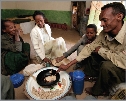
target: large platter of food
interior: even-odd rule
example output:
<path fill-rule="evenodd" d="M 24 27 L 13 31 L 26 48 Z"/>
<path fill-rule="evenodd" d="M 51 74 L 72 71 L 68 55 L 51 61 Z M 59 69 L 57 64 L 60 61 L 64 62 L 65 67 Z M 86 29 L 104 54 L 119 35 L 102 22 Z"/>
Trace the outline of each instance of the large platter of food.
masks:
<path fill-rule="evenodd" d="M 26 90 L 29 96 L 34 99 L 37 100 L 45 100 L 43 99 L 50 100 L 56 100 L 60 99 L 66 95 L 70 89 L 71 87 L 71 83 L 72 85 L 71 79 L 68 73 L 64 71 L 60 71 L 59 74 L 60 74 L 60 78 L 56 85 L 54 85 L 50 87 L 43 87 L 38 84 L 36 80 L 37 79 L 35 79 L 31 76 L 29 77 L 27 81 L 25 86 L 26 88 Z M 53 67 L 45 67 L 47 68 L 43 68 L 34 73 L 33 74 L 34 77 L 38 77 L 37 76 L 40 72 L 44 70 L 49 69 L 57 70 L 59 68 Z"/>

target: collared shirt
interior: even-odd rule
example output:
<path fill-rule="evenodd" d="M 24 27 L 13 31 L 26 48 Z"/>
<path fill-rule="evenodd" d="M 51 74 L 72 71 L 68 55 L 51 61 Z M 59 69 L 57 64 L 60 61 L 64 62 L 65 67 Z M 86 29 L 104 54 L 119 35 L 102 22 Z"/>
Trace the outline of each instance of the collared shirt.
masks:
<path fill-rule="evenodd" d="M 30 34 L 31 40 L 32 43 L 37 56 L 38 56 L 43 60 L 45 57 L 45 47 L 44 49 L 45 45 L 45 40 L 43 40 L 44 38 L 42 34 L 43 31 L 41 29 L 36 25 L 32 30 Z M 47 24 L 46 23 L 44 28 L 45 30 L 44 31 L 47 32 L 48 36 L 49 36 L 50 40 L 54 40 L 53 36 L 52 38 L 51 35 L 51 29 L 49 25 Z"/>
<path fill-rule="evenodd" d="M 85 34 L 82 36 L 83 37 L 79 39 L 81 40 L 77 40 L 79 41 L 67 51 L 68 52 L 63 53 L 63 55 L 65 58 L 69 56 L 78 49 L 79 46 L 81 45 L 85 46 L 85 45 L 90 43 L 94 41 L 95 40 L 89 41 L 91 40 L 88 40 L 87 36 Z M 94 40 L 96 38 L 95 36 Z"/>
<path fill-rule="evenodd" d="M 86 58 L 90 56 L 92 51 L 94 51 L 96 47 L 101 46 L 101 47 L 98 52 L 98 54 L 102 56 L 104 59 L 112 61 L 114 65 L 115 64 L 118 67 L 125 69 L 126 69 L 126 23 L 125 21 L 121 29 L 118 33 L 114 39 L 109 39 L 111 38 L 107 36 L 109 35 L 103 31 L 99 34 L 99 35 L 92 43 L 85 46 L 76 58 L 77 61 L 81 61 Z"/>
<path fill-rule="evenodd" d="M 50 41 L 50 38 L 45 28 L 41 28 L 41 33 L 43 37 L 44 45 L 45 43 Z"/>
<path fill-rule="evenodd" d="M 8 34 L 4 33 L 6 34 L 1 35 L 1 48 L 2 52 L 5 51 L 10 51 L 14 52 L 18 51 L 22 51 L 22 43 L 23 41 L 21 37 L 20 38 L 21 41 L 16 41 L 12 38 L 14 37 L 10 38 Z"/>

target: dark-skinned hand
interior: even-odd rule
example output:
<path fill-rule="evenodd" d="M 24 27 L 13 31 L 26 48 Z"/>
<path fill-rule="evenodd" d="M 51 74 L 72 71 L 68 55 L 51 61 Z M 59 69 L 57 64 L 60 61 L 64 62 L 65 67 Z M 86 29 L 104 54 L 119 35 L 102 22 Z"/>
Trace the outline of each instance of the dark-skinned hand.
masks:
<path fill-rule="evenodd" d="M 51 65 L 52 63 L 50 59 L 45 57 L 43 60 L 43 61 L 47 63 L 48 61 Z"/>
<path fill-rule="evenodd" d="M 101 47 L 102 46 L 98 46 L 98 48 L 97 46 L 93 52 L 97 54 L 98 54 L 98 52 Z"/>
<path fill-rule="evenodd" d="M 61 62 L 64 58 L 64 56 L 59 57 L 55 58 L 55 59 L 57 63 Z"/>
<path fill-rule="evenodd" d="M 61 70 L 65 70 L 70 67 L 66 66 L 68 65 L 61 64 L 58 69 L 57 72 L 60 72 Z"/>

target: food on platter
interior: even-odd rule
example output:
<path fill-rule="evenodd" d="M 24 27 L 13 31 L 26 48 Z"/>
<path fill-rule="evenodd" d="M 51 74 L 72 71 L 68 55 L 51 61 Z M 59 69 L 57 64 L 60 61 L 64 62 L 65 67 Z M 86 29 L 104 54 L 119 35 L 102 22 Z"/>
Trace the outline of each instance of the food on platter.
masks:
<path fill-rule="evenodd" d="M 62 64 L 66 65 L 67 64 L 71 61 L 70 60 L 66 58 L 64 58 L 61 62 L 57 63 L 55 59 L 52 60 L 52 64 L 55 66 L 60 66 Z"/>
<path fill-rule="evenodd" d="M 51 99 L 55 97 L 60 96 L 64 91 L 66 85 L 66 81 L 63 77 L 62 80 L 60 83 L 60 86 L 59 83 L 55 86 L 54 85 L 54 89 L 51 89 L 45 90 L 41 87 L 37 88 L 36 89 L 33 85 L 32 89 L 32 93 L 38 97 L 38 98 L 43 99 Z"/>
<path fill-rule="evenodd" d="M 51 76 L 44 77 L 46 78 L 44 80 L 48 82 L 52 82 L 56 80 L 56 76 L 55 75 L 51 75 Z"/>

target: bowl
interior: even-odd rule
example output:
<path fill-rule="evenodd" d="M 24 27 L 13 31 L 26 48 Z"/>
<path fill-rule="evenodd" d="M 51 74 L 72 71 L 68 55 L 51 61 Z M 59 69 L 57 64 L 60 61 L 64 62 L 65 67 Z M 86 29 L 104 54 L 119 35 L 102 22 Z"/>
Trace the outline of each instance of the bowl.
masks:
<path fill-rule="evenodd" d="M 44 70 L 40 72 L 37 76 L 36 80 L 39 85 L 45 87 L 53 86 L 53 85 L 57 84 L 58 80 L 59 82 L 60 77 L 59 73 L 56 73 L 56 70 L 50 69 L 46 69 L 48 70 Z M 56 76 L 56 80 L 51 82 L 46 82 L 45 79 L 46 77 L 54 75 Z M 52 71 L 51 73 L 49 72 Z"/>

